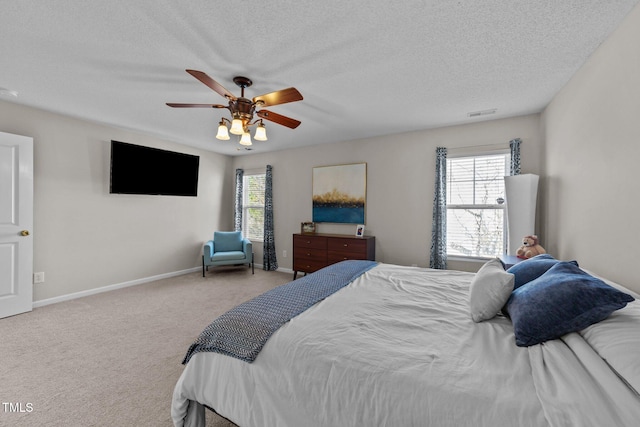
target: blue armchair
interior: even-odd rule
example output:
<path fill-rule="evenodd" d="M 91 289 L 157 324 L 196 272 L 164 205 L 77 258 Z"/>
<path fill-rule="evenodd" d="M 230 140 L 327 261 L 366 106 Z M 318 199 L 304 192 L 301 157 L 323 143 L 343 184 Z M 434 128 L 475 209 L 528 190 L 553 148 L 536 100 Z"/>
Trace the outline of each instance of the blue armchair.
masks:
<path fill-rule="evenodd" d="M 214 233 L 213 240 L 206 242 L 203 248 L 203 264 L 202 269 L 203 277 L 205 277 L 205 268 L 207 271 L 209 266 L 249 264 L 252 270 L 252 274 L 254 274 L 253 254 L 251 241 L 243 237 L 241 232 L 222 232 L 218 231 Z"/>

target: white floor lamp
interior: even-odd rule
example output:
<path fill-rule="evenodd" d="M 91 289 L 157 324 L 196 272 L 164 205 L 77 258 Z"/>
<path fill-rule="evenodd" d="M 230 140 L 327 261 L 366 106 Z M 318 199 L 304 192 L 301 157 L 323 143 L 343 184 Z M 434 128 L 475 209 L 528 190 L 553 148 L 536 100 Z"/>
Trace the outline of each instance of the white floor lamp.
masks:
<path fill-rule="evenodd" d="M 524 174 L 520 175 L 505 176 L 506 205 L 508 229 L 508 255 L 515 256 L 517 250 L 522 244 L 522 238 L 526 236 L 535 234 L 535 219 L 536 211 L 537 191 L 539 176 L 532 174 Z"/>

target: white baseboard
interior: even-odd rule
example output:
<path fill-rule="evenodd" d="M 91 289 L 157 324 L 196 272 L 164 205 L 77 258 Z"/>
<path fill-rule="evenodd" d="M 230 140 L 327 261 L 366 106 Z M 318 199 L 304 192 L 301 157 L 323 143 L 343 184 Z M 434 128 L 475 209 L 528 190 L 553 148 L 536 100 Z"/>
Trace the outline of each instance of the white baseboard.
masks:
<path fill-rule="evenodd" d="M 115 284 L 93 289 L 41 300 L 35 301 L 33 303 L 33 308 L 40 307 L 56 303 L 75 299 L 96 294 L 110 291 L 141 284 L 163 279 L 200 271 L 202 267 L 194 267 L 194 268 L 167 273 Z"/>
<path fill-rule="evenodd" d="M 32 307 L 35 308 L 61 302 L 75 299 L 96 294 L 115 290 L 154 281 L 200 271 L 202 267 L 199 266 L 189 269 L 172 272 L 129 281 L 97 288 L 51 298 L 35 301 L 33 303 Z M 277 268 L 279 272 L 293 273 L 293 270 L 286 268 Z M 254 264 L 254 268 L 262 269 L 263 265 L 261 264 Z"/>

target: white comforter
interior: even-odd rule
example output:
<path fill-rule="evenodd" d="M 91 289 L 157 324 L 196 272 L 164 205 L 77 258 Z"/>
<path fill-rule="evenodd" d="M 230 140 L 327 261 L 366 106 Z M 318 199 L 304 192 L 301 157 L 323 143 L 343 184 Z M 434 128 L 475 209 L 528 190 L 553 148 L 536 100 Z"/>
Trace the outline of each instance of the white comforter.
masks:
<path fill-rule="evenodd" d="M 204 404 L 243 427 L 356 426 L 554 426 L 632 426 L 640 422 L 640 401 L 637 394 L 615 375 L 579 334 L 570 334 L 563 339 L 527 348 L 516 347 L 511 322 L 502 316 L 478 324 L 471 320 L 468 307 L 468 286 L 474 274 L 380 264 L 340 291 L 293 319 L 273 334 L 253 364 L 215 353 L 199 353 L 193 356 L 175 387 L 171 411 L 175 426 L 204 426 Z"/>

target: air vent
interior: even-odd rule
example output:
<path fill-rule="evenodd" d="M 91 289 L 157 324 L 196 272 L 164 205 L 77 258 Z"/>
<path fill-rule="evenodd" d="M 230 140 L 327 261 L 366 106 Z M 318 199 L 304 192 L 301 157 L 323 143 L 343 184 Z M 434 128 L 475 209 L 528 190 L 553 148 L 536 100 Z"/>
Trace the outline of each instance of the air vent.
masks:
<path fill-rule="evenodd" d="M 477 117 L 487 115 L 495 114 L 497 110 L 498 109 L 495 108 L 486 110 L 471 112 L 467 114 L 469 118 L 470 117 Z"/>

